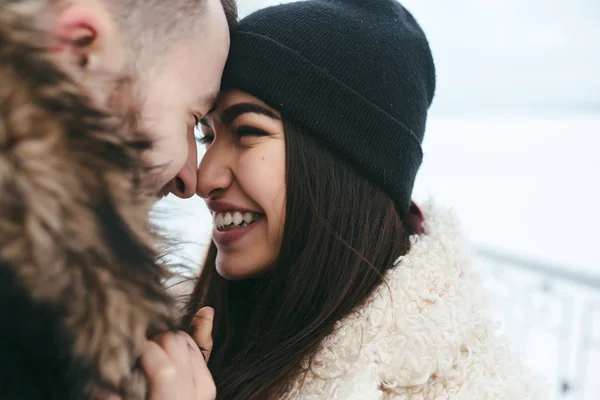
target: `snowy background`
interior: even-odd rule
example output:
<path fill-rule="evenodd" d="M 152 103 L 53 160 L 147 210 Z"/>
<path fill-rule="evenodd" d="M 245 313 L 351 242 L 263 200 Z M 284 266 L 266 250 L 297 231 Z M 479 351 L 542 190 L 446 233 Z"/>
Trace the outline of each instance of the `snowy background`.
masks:
<path fill-rule="evenodd" d="M 599 233 L 600 219 L 600 6 L 599 0 L 575 0 L 568 2 L 553 0 L 407 0 L 402 3 L 412 12 L 427 33 L 437 65 L 438 85 L 424 141 L 424 162 L 417 179 L 414 196 L 417 202 L 433 198 L 439 203 L 454 206 L 473 242 L 481 252 L 481 259 L 489 278 L 493 310 L 531 367 L 547 378 L 555 399 L 600 399 L 600 283 Z M 167 217 L 164 228 L 188 244 L 177 254 L 189 263 L 197 262 L 203 249 L 209 242 L 211 222 L 203 202 L 196 198 L 184 201 L 168 198 L 158 208 Z M 280 2 L 265 0 L 239 0 L 241 15 Z"/>

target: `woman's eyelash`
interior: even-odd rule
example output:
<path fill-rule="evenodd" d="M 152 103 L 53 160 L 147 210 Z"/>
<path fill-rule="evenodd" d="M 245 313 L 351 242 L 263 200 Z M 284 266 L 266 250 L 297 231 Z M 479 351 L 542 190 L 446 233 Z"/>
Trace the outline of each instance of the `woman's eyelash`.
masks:
<path fill-rule="evenodd" d="M 268 136 L 268 133 L 260 129 L 248 126 L 242 126 L 234 130 L 234 134 L 239 138 L 250 136 L 258 137 L 263 136 Z M 209 134 L 205 134 L 201 136 L 196 136 L 196 142 L 203 145 L 210 144 L 214 139 L 214 135 Z M 202 122 L 196 118 L 196 124 L 199 131 L 200 129 L 199 125 L 202 125 Z"/>
<path fill-rule="evenodd" d="M 268 136 L 268 133 L 260 129 L 249 126 L 241 126 L 236 129 L 235 129 L 234 133 L 239 137 L 250 136 Z"/>

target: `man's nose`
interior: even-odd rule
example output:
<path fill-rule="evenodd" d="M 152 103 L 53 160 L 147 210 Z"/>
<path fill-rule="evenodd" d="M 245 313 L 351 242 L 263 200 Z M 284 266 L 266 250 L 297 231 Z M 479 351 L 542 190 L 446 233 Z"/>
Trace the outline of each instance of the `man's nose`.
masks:
<path fill-rule="evenodd" d="M 178 197 L 186 199 L 192 197 L 196 191 L 196 181 L 197 177 L 196 173 L 197 165 L 197 149 L 194 134 L 188 136 L 188 153 L 186 162 L 173 181 L 171 188 L 171 192 Z"/>
<path fill-rule="evenodd" d="M 190 172 L 186 165 L 175 178 L 172 184 L 171 188 L 171 192 L 178 197 L 185 199 L 192 197 L 196 191 L 196 174 Z"/>

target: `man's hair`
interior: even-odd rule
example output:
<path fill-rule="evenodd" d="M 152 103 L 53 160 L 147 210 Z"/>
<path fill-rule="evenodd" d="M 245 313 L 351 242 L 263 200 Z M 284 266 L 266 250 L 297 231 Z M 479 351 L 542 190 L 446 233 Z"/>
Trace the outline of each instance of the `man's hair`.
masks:
<path fill-rule="evenodd" d="M 221 0 L 230 29 L 236 24 L 238 17 L 238 10 L 236 0 Z"/>
<path fill-rule="evenodd" d="M 117 23 L 120 30 L 125 36 L 125 40 L 129 43 L 129 49 L 134 58 L 142 62 L 150 62 L 158 54 L 162 54 L 177 41 L 185 37 L 196 30 L 201 28 L 205 12 L 206 0 L 106 0 L 107 8 Z M 230 28 L 236 23 L 238 15 L 236 0 L 221 0 L 222 5 Z"/>

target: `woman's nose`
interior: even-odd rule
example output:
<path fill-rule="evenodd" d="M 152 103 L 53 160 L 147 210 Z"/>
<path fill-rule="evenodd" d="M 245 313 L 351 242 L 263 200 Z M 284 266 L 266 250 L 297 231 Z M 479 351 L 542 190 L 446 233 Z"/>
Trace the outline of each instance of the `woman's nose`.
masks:
<path fill-rule="evenodd" d="M 210 151 L 214 149 L 209 149 L 202 159 L 197 170 L 197 181 L 196 194 L 201 197 L 206 199 L 212 197 L 215 193 L 226 189 L 232 184 L 233 178 L 233 173 L 231 168 L 226 161 L 227 157 L 226 155 L 221 155 L 216 151 Z"/>

